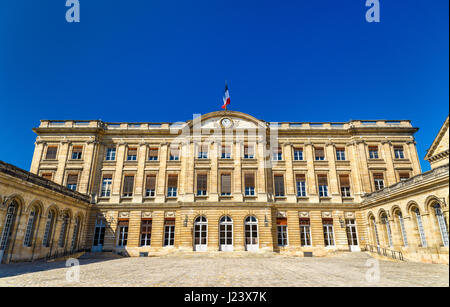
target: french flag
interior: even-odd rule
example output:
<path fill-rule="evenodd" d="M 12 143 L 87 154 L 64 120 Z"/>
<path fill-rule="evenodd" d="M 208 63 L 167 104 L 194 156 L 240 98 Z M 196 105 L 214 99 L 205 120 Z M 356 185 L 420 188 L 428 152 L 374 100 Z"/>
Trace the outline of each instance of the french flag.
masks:
<path fill-rule="evenodd" d="M 227 105 L 231 104 L 230 103 L 230 97 L 228 87 L 226 83 L 225 87 L 223 99 L 223 102 L 222 109 L 227 109 Z"/>

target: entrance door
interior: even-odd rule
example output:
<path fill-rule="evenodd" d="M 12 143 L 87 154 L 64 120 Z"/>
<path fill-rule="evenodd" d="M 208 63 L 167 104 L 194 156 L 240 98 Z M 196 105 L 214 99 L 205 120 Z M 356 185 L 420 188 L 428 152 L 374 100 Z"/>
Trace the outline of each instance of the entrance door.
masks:
<path fill-rule="evenodd" d="M 233 251 L 233 222 L 230 216 L 224 216 L 220 219 L 219 226 L 219 232 L 220 250 L 223 251 Z"/>
<path fill-rule="evenodd" d="M 246 218 L 245 223 L 245 238 L 246 250 L 249 251 L 256 251 L 259 249 L 258 236 L 258 222 L 255 216 L 250 216 Z"/>
<path fill-rule="evenodd" d="M 348 244 L 350 251 L 354 252 L 356 251 L 360 251 L 360 248 L 358 244 L 357 233 L 356 228 L 356 224 L 354 219 L 346 219 L 346 230 L 348 242 Z"/>
<path fill-rule="evenodd" d="M 206 217 L 202 216 L 198 216 L 194 222 L 194 250 L 197 251 L 206 251 L 207 249 L 207 221 Z"/>
<path fill-rule="evenodd" d="M 102 252 L 102 250 L 104 243 L 105 229 L 105 225 L 104 220 L 97 220 L 96 223 L 94 235 L 93 245 L 92 248 L 92 252 Z"/>

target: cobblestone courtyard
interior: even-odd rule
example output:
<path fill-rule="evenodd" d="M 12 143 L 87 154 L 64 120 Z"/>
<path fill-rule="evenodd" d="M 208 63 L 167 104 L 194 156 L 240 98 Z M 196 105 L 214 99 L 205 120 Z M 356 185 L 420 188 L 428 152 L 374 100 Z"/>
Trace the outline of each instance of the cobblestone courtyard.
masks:
<path fill-rule="evenodd" d="M 80 283 L 67 282 L 65 262 L 40 262 L 5 265 L 0 265 L 0 286 L 184 286 L 188 287 L 203 286 L 366 286 L 449 286 L 449 267 L 445 265 L 383 261 L 379 261 L 380 279 L 378 283 L 366 282 L 367 261 L 372 258 L 364 253 L 345 253 L 324 258 L 309 258 L 275 255 L 248 255 L 244 256 L 228 255 L 213 256 L 207 255 L 194 255 L 136 258 L 94 258 L 80 259 Z"/>

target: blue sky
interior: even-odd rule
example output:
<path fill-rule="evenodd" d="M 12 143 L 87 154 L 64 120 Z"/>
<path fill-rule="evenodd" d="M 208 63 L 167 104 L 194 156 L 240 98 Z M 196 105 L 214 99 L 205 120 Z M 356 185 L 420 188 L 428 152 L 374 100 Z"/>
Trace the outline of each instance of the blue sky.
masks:
<path fill-rule="evenodd" d="M 81 0 L 81 23 L 65 22 L 65 0 L 1 0 L 0 5 L 0 102 L 2 119 L 0 159 L 26 169 L 31 165 L 35 136 L 31 129 L 39 124 L 39 119 L 101 119 L 106 121 L 155 122 L 185 121 L 192 118 L 193 113 L 206 113 L 220 109 L 224 80 L 228 80 L 232 102 L 230 109 L 247 113 L 267 121 L 347 121 L 351 119 L 410 119 L 420 130 L 416 135 L 420 160 L 448 114 L 449 88 L 449 0 L 381 0 L 381 23 L 365 22 L 365 0 L 275 1 L 257 0 L 224 1 L 212 0 L 171 1 L 163 0 Z M 429 170 L 428 162 L 422 161 L 423 170 Z"/>

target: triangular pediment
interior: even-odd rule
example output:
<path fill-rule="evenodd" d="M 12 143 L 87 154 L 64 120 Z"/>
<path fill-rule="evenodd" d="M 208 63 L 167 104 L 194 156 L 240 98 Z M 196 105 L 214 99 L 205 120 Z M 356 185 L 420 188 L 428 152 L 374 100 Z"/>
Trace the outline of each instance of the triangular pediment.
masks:
<path fill-rule="evenodd" d="M 447 116 L 446 120 L 442 126 L 440 130 L 429 149 L 428 148 L 427 153 L 425 157 L 425 160 L 429 160 L 433 158 L 433 157 L 443 153 L 448 152 L 449 148 L 449 117 Z"/>

